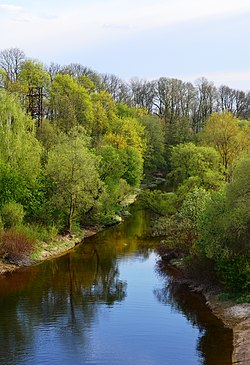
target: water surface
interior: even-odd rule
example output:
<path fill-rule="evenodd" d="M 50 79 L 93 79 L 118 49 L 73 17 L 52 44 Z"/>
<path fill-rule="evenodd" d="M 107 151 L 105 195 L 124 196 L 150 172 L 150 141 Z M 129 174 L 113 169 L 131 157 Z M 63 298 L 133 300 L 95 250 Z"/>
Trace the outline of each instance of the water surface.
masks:
<path fill-rule="evenodd" d="M 0 279 L 0 364 L 9 365 L 59 364 L 126 365 L 231 365 L 232 334 L 208 309 L 200 296 L 175 283 L 172 278 L 164 275 L 158 270 L 157 257 L 153 250 L 148 247 L 149 242 L 143 237 L 148 224 L 143 211 L 135 211 L 130 219 L 123 224 L 110 229 L 88 239 L 69 253 L 63 256 L 15 273 Z"/>

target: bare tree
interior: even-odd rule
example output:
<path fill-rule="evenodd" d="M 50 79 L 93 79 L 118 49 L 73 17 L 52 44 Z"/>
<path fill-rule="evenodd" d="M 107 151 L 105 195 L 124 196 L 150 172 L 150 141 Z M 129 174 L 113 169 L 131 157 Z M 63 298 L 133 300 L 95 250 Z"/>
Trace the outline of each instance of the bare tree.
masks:
<path fill-rule="evenodd" d="M 129 85 L 121 79 L 115 75 L 113 74 L 102 74 L 101 77 L 103 86 L 106 91 L 111 94 L 113 99 L 117 102 L 126 103 L 127 105 L 131 105 L 131 95 Z"/>
<path fill-rule="evenodd" d="M 10 82 L 11 84 L 17 81 L 20 71 L 21 65 L 25 59 L 25 55 L 24 52 L 17 48 L 9 48 L 11 49 L 7 49 L 0 52 L 0 67 L 6 74 L 6 79 L 7 85 L 6 84 L 7 87 Z"/>

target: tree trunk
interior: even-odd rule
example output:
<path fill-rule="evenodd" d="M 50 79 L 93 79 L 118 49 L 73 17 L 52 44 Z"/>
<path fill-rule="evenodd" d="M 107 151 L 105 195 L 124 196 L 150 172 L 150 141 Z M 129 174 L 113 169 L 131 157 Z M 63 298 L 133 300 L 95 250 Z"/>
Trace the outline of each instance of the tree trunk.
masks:
<path fill-rule="evenodd" d="M 69 212 L 67 225 L 67 229 L 68 233 L 71 233 L 72 225 L 73 216 L 74 210 L 74 203 L 73 198 L 71 195 L 70 203 Z"/>

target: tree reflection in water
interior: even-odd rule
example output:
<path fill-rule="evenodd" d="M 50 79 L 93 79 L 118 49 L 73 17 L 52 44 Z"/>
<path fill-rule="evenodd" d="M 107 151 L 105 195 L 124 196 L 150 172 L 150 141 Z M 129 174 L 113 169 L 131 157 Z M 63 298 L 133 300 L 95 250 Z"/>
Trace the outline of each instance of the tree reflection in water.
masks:
<path fill-rule="evenodd" d="M 200 336 L 197 345 L 197 350 L 200 354 L 200 358 L 204 360 L 203 365 L 232 365 L 232 346 L 233 334 L 231 329 L 223 328 L 219 319 L 213 315 L 205 303 L 205 299 L 201 294 L 193 292 L 184 284 L 180 283 L 174 279 L 173 274 L 170 269 L 167 273 L 166 281 L 163 288 L 154 290 L 154 294 L 159 301 L 163 304 L 171 305 L 172 309 L 179 313 L 183 313 L 189 322 L 191 322 L 193 326 L 197 326 L 200 332 Z M 159 274 L 166 277 L 166 267 L 164 272 L 164 269 L 160 265 L 156 267 Z"/>
<path fill-rule="evenodd" d="M 55 260 L 51 260 L 22 272 L 17 272 L 4 279 L 5 285 L 1 286 L 3 301 L 0 297 L 0 341 L 1 345 L 0 352 L 0 364 L 6 364 L 25 363 L 26 348 L 36 348 L 37 337 L 39 332 L 54 331 L 60 342 L 66 341 L 65 346 L 71 346 L 73 350 L 76 334 L 78 343 L 86 347 L 89 341 L 88 334 L 98 315 L 98 304 L 112 305 L 117 301 L 122 301 L 126 295 L 126 282 L 119 280 L 119 272 L 116 260 L 116 255 L 111 255 L 109 250 L 105 249 L 103 245 L 85 244 L 75 252 L 70 253 Z"/>
<path fill-rule="evenodd" d="M 129 296 L 124 306 L 116 306 L 116 303 L 123 301 L 127 294 L 127 282 L 120 279 L 119 268 L 120 263 L 128 263 L 129 275 L 124 277 L 131 278 L 131 272 L 135 276 L 133 260 L 146 262 L 149 256 L 151 243 L 145 239 L 149 223 L 147 219 L 147 212 L 136 211 L 133 218 L 114 228 L 101 232 L 96 236 L 90 237 L 75 249 L 67 254 L 56 259 L 47 261 L 39 265 L 12 274 L 4 279 L 0 277 L 0 364 L 9 365 L 16 364 L 20 365 L 47 364 L 49 355 L 49 362 L 55 364 L 71 364 L 73 358 L 81 364 L 91 363 L 96 364 L 102 363 L 102 358 L 95 362 L 92 357 L 99 352 L 95 345 L 99 345 L 99 332 L 98 321 L 104 323 L 110 312 L 110 307 L 114 307 L 112 313 L 122 313 L 121 324 L 126 327 L 127 318 L 124 314 L 127 302 L 138 305 L 139 301 L 137 296 L 144 296 L 143 284 L 146 289 L 146 300 L 139 307 L 139 312 L 146 302 L 146 309 L 150 308 L 148 316 L 154 321 L 156 310 L 147 305 L 147 299 L 152 300 L 151 284 L 143 279 L 138 271 L 138 278 L 133 276 L 134 294 Z M 230 354 L 232 334 L 229 330 L 221 329 L 221 324 L 208 310 L 198 295 L 191 293 L 170 279 L 165 286 L 153 292 L 160 302 L 170 304 L 173 309 L 184 314 L 189 321 L 200 329 L 200 337 L 198 341 L 197 349 L 200 353 L 200 359 L 205 359 L 203 365 L 221 365 L 230 364 Z M 145 342 L 144 335 L 142 342 L 143 354 L 146 345 L 154 353 L 153 338 L 149 335 L 149 343 Z M 128 340 L 134 329 L 134 306 L 129 312 L 133 319 L 130 323 L 129 331 L 126 335 Z M 149 327 L 145 328 L 145 317 L 142 309 L 142 327 L 147 335 Z M 165 355 L 165 343 L 168 333 L 160 345 Z M 133 341 L 131 345 L 137 353 L 137 342 Z M 159 325 L 165 335 L 165 326 Z M 100 352 L 101 356 L 105 354 L 106 348 L 104 343 L 104 352 Z M 110 348 L 113 354 L 113 341 Z M 117 333 L 115 333 L 113 340 L 117 338 Z M 110 364 L 114 359 L 108 358 Z M 120 326 L 117 327 L 118 333 L 120 333 Z M 107 334 L 104 329 L 104 340 Z M 150 262 L 149 268 L 153 270 Z M 127 353 L 131 353 L 131 347 Z M 158 326 L 155 330 L 159 332 Z M 156 353 L 155 358 L 160 355 Z"/>

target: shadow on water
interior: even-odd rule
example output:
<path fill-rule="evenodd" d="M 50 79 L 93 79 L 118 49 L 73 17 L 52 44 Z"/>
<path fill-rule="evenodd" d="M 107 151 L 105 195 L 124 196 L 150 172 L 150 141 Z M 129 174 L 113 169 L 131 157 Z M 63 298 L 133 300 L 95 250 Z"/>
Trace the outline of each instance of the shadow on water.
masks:
<path fill-rule="evenodd" d="M 154 290 L 154 294 L 161 303 L 171 306 L 173 310 L 179 313 L 181 312 L 192 325 L 199 328 L 200 334 L 197 341 L 197 350 L 203 360 L 202 365 L 232 365 L 232 348 L 233 334 L 231 329 L 225 327 L 221 321 L 217 317 L 213 315 L 211 311 L 206 304 L 205 298 L 200 294 L 192 291 L 184 284 L 175 281 L 174 276 L 170 268 L 163 288 Z M 162 277 L 166 277 L 166 268 L 163 270 L 161 266 L 157 264 L 157 271 Z"/>
<path fill-rule="evenodd" d="M 132 260 L 137 257 L 147 260 L 151 251 L 140 237 L 144 236 L 148 226 L 147 213 L 134 209 L 133 216 L 122 224 L 102 232 L 96 236 L 88 238 L 84 243 L 65 255 L 56 259 L 47 261 L 39 265 L 16 272 L 0 279 L 0 363 L 5 365 L 36 364 L 70 364 L 77 358 L 77 364 L 99 364 L 84 357 L 97 349 L 92 349 L 92 330 L 97 324 L 102 315 L 103 306 L 112 312 L 114 304 L 125 303 L 129 283 L 125 280 L 120 278 L 120 260 Z M 200 333 L 197 344 L 200 360 L 202 365 L 220 365 L 231 364 L 230 360 L 232 345 L 232 333 L 224 327 L 220 321 L 214 317 L 206 306 L 201 296 L 189 292 L 186 288 L 176 283 L 170 276 L 161 281 L 162 289 L 154 289 L 154 295 L 161 304 L 168 305 L 175 311 L 182 314 L 194 327 L 198 328 Z M 162 279 L 163 274 L 158 272 Z"/>

